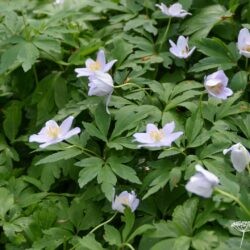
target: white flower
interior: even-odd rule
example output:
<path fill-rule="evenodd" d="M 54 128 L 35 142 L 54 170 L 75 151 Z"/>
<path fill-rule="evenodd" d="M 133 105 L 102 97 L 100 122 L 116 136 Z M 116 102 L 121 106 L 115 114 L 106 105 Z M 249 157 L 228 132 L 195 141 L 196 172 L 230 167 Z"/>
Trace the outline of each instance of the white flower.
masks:
<path fill-rule="evenodd" d="M 53 120 L 51 120 L 47 121 L 45 126 L 41 130 L 38 134 L 34 134 L 29 137 L 29 142 L 35 142 L 42 143 L 41 145 L 40 143 L 40 148 L 44 148 L 50 145 L 55 144 L 62 141 L 67 139 L 79 133 L 80 133 L 80 128 L 77 127 L 71 130 L 70 129 L 71 126 L 74 118 L 70 115 L 68 118 L 64 120 L 60 126 Z"/>
<path fill-rule="evenodd" d="M 192 14 L 183 9 L 181 4 L 180 3 L 176 3 L 172 5 L 171 4 L 169 8 L 164 4 L 162 2 L 159 6 L 159 4 L 156 4 L 157 7 L 159 7 L 163 14 L 164 14 L 171 17 L 176 17 L 183 18 L 187 15 L 191 15 Z"/>
<path fill-rule="evenodd" d="M 77 73 L 77 77 L 86 76 L 90 76 L 96 73 L 97 72 L 101 72 L 105 73 L 109 71 L 113 65 L 117 60 L 113 60 L 107 63 L 106 64 L 106 60 L 105 55 L 103 50 L 100 50 L 97 55 L 97 57 L 96 61 L 90 58 L 87 59 L 85 63 L 86 64 L 86 68 L 76 68 L 75 71 Z"/>
<path fill-rule="evenodd" d="M 141 143 L 143 143 L 137 147 L 151 147 L 155 148 L 165 146 L 171 146 L 172 142 L 176 140 L 178 138 L 184 133 L 182 132 L 173 132 L 175 128 L 175 124 L 176 123 L 173 122 L 165 124 L 165 125 L 162 129 L 158 129 L 154 124 L 147 124 L 146 131 L 146 133 L 135 133 L 133 136 L 137 142 Z"/>
<path fill-rule="evenodd" d="M 226 87 L 228 83 L 228 79 L 223 70 L 219 70 L 205 77 L 204 85 L 209 95 L 210 95 L 219 99 L 225 100 L 227 97 L 232 95 L 233 93 L 233 91 L 229 88 Z"/>
<path fill-rule="evenodd" d="M 250 58 L 250 34 L 248 29 L 246 28 L 244 28 L 240 30 L 238 37 L 238 41 L 237 46 L 239 50 L 239 52 L 240 54 L 246 56 L 244 57 Z"/>
<path fill-rule="evenodd" d="M 171 43 L 170 51 L 172 54 L 179 58 L 187 58 L 194 52 L 195 48 L 194 46 L 190 51 L 188 44 L 188 37 L 186 38 L 183 36 L 179 36 L 178 40 L 176 45 L 172 40 L 169 40 L 170 45 Z"/>
<path fill-rule="evenodd" d="M 194 176 L 191 177 L 189 181 L 186 185 L 185 187 L 189 192 L 194 193 L 198 195 L 203 197 L 208 198 L 212 195 L 213 189 L 213 188 L 219 184 L 219 179 L 212 173 L 206 170 L 200 165 L 196 165 L 195 167 L 197 172 Z"/>
<path fill-rule="evenodd" d="M 88 77 L 89 81 L 88 85 L 89 87 L 88 95 L 91 96 L 104 96 L 109 94 L 113 92 L 113 88 L 114 86 L 112 77 L 107 73 L 100 72 L 96 72 L 96 73 Z"/>
<path fill-rule="evenodd" d="M 64 0 L 55 0 L 54 4 L 58 5 L 56 4 L 60 5 L 58 4 L 63 4 L 64 2 Z"/>
<path fill-rule="evenodd" d="M 112 202 L 112 209 L 115 210 L 119 211 L 119 212 L 123 213 L 126 206 L 130 208 L 133 213 L 139 205 L 139 199 L 136 198 L 136 195 L 133 190 L 131 193 L 126 192 L 128 191 L 124 191 L 117 196 L 115 198 Z"/>
<path fill-rule="evenodd" d="M 236 171 L 241 172 L 249 165 L 250 161 L 250 154 L 246 148 L 240 143 L 237 143 L 230 147 L 230 148 L 223 150 L 223 154 L 227 154 L 230 150 L 231 152 L 231 156 L 230 156 L 232 164 Z"/>

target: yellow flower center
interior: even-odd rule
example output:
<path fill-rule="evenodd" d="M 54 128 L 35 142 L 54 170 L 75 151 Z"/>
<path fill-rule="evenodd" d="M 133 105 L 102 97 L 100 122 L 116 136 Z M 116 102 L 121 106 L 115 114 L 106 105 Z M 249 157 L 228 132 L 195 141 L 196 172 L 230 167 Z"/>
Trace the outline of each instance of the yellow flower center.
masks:
<path fill-rule="evenodd" d="M 246 44 L 243 49 L 244 50 L 250 52 L 250 44 Z"/>
<path fill-rule="evenodd" d="M 53 139 L 55 139 L 55 138 L 59 137 L 59 135 L 61 131 L 60 127 L 58 126 L 51 126 L 47 128 L 47 136 Z"/>
<path fill-rule="evenodd" d="M 182 50 L 182 54 L 188 54 L 189 50 L 188 46 L 186 46 L 185 49 Z"/>
<path fill-rule="evenodd" d="M 130 204 L 128 196 L 124 196 L 126 197 L 117 197 L 118 202 L 125 205 L 129 206 Z"/>
<path fill-rule="evenodd" d="M 97 62 L 93 62 L 90 66 L 89 68 L 93 71 L 96 71 L 101 69 L 101 65 L 100 62 L 96 61 Z"/>
<path fill-rule="evenodd" d="M 219 84 L 213 86 L 209 86 L 209 88 L 211 91 L 212 92 L 216 94 L 220 94 L 222 92 L 223 86 L 221 83 L 217 83 Z"/>
<path fill-rule="evenodd" d="M 150 133 L 150 136 L 153 140 L 157 142 L 160 141 L 164 138 L 164 134 L 162 130 L 162 129 L 158 130 L 152 131 Z"/>

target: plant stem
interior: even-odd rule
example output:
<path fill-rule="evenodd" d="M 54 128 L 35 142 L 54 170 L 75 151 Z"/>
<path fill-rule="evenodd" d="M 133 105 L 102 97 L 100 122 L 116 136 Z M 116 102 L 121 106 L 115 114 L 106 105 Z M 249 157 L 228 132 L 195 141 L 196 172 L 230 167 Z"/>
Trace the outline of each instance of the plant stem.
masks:
<path fill-rule="evenodd" d="M 250 217 L 250 212 L 242 202 L 236 197 L 229 193 L 218 188 L 215 188 L 214 190 L 223 195 L 229 198 L 230 198 L 236 202 L 249 217 Z"/>
<path fill-rule="evenodd" d="M 133 246 L 131 244 L 127 243 L 123 243 L 122 246 L 126 246 L 130 249 L 133 250 L 135 250 Z"/>
<path fill-rule="evenodd" d="M 240 248 L 241 248 L 244 238 L 245 232 L 244 230 L 242 233 L 241 243 L 240 244 Z"/>
<path fill-rule="evenodd" d="M 161 50 L 164 42 L 165 42 L 170 26 L 171 22 L 171 18 L 169 18 L 168 24 L 162 39 L 159 47 L 159 53 Z"/>
<path fill-rule="evenodd" d="M 66 148 L 70 148 L 75 147 L 82 150 L 84 154 L 90 157 L 94 156 L 93 155 L 99 158 L 101 157 L 93 151 L 82 147 L 78 145 L 71 144 Z"/>
<path fill-rule="evenodd" d="M 246 72 L 248 69 L 248 58 L 246 58 L 245 65 Z"/>
<path fill-rule="evenodd" d="M 37 86 L 39 82 L 38 79 L 36 68 L 34 63 L 32 67 L 32 68 L 35 80 L 36 86 Z"/>
<path fill-rule="evenodd" d="M 117 211 L 111 218 L 106 221 L 105 221 L 102 223 L 98 225 L 87 234 L 90 234 L 94 232 L 101 227 L 110 222 L 114 219 L 117 214 Z"/>

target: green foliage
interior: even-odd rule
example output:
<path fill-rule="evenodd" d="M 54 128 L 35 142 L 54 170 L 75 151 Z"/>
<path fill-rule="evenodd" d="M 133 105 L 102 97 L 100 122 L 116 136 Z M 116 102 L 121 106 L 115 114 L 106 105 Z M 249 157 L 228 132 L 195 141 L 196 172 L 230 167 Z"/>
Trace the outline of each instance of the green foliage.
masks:
<path fill-rule="evenodd" d="M 249 21 L 250 4 L 246 1 L 230 0 L 210 1 L 180 0 L 183 8 L 192 14 L 182 18 L 165 16 L 156 5 L 162 3 L 154 0 L 88 0 L 84 1 L 64 0 L 64 4 L 56 4 L 54 0 L 36 0 L 0 1 L 0 118 L 2 122 L 0 129 L 0 249 L 74 249 L 78 250 L 119 249 L 160 250 L 164 249 L 187 250 L 204 250 L 249 249 L 250 234 L 246 232 L 240 249 L 242 234 L 229 227 L 233 221 L 250 221 L 250 188 L 249 165 L 241 174 L 234 169 L 229 153 L 224 155 L 223 150 L 239 142 L 250 150 L 249 62 L 240 52 L 237 46 L 238 33 L 242 27 L 250 28 Z M 99 49 L 105 50 L 106 62 L 118 60 L 108 72 L 114 81 L 114 87 L 108 107 L 110 114 L 106 112 L 106 96 L 88 96 L 89 77 L 76 77 L 75 69 L 85 67 L 87 58 L 95 59 Z M 59 123 L 70 116 L 74 117 L 72 128 L 78 127 L 82 130 L 78 135 L 40 149 L 38 143 L 28 141 L 31 134 L 38 134 L 49 119 Z M 179 131 L 184 133 L 169 146 L 156 148 L 138 147 L 139 143 L 132 137 L 136 133 L 144 133 L 149 123 L 154 124 L 159 128 L 174 120 L 175 126 L 174 132 Z M 220 178 L 220 184 L 208 200 L 190 193 L 185 188 L 186 183 L 195 173 L 195 164 L 199 164 Z M 223 70 L 229 79 L 228 86 L 234 94 L 224 100 L 213 98 L 204 86 L 204 78 L 218 70 Z M 123 214 L 112 210 L 113 199 L 122 191 L 134 192 L 140 201 L 137 209 L 133 213 L 129 207 L 130 198 L 124 201 L 126 207 Z M 180 35 L 189 36 L 189 48 L 197 47 L 189 58 L 178 58 L 169 51 L 169 38 L 175 43 Z M 162 1 L 169 7 L 174 1 Z"/>

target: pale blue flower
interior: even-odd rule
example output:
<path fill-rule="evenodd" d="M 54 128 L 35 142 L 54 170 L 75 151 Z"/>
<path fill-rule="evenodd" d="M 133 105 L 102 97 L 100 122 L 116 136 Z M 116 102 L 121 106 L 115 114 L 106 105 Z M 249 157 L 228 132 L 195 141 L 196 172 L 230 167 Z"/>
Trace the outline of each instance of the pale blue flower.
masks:
<path fill-rule="evenodd" d="M 184 133 L 182 132 L 173 132 L 175 128 L 175 124 L 176 123 L 172 122 L 164 125 L 163 129 L 159 129 L 153 124 L 147 124 L 146 131 L 146 133 L 135 133 L 133 136 L 137 142 L 142 143 L 137 147 L 149 147 L 156 148 L 166 146 L 172 146 L 170 145 Z"/>
<path fill-rule="evenodd" d="M 200 165 L 197 164 L 195 167 L 196 169 L 196 174 L 190 178 L 189 182 L 185 185 L 186 190 L 197 195 L 207 198 L 211 197 L 213 190 L 213 188 L 219 184 L 219 180 L 217 176 L 216 176 L 212 173 L 206 170 Z"/>
<path fill-rule="evenodd" d="M 60 126 L 53 120 L 51 120 L 47 121 L 45 126 L 41 130 L 38 134 L 34 134 L 29 137 L 29 142 L 36 142 L 41 143 L 39 147 L 44 148 L 50 145 L 55 144 L 64 140 L 68 139 L 74 135 L 80 133 L 80 128 L 77 127 L 71 130 L 70 129 L 74 118 L 70 115 L 68 118 L 64 120 Z"/>
<path fill-rule="evenodd" d="M 124 191 L 117 196 L 115 198 L 112 202 L 112 209 L 120 212 L 123 213 L 125 209 L 125 207 L 129 207 L 133 213 L 136 210 L 139 204 L 139 199 L 136 198 L 136 195 L 134 191 L 133 191 L 130 193 L 126 191 Z"/>
<path fill-rule="evenodd" d="M 180 3 L 176 3 L 172 5 L 171 5 L 168 7 L 163 3 L 159 4 L 156 4 L 156 5 L 162 12 L 164 14 L 170 17 L 174 17 L 183 18 L 187 15 L 191 15 L 192 14 L 183 9 L 181 4 Z"/>
<path fill-rule="evenodd" d="M 194 51 L 196 47 L 193 47 L 190 51 L 188 44 L 188 37 L 186 38 L 183 36 L 179 36 L 179 38 L 177 40 L 177 44 L 176 44 L 171 40 L 169 40 L 170 45 L 171 43 L 170 51 L 172 54 L 179 58 L 183 58 L 185 59 L 189 57 Z"/>
<path fill-rule="evenodd" d="M 96 73 L 97 72 L 101 72 L 105 73 L 109 71 L 113 65 L 117 60 L 113 60 L 107 63 L 106 62 L 105 54 L 103 50 L 99 50 L 96 61 L 92 60 L 94 59 L 88 58 L 85 63 L 87 67 L 83 68 L 76 68 L 75 71 L 77 73 L 77 77 L 86 76 L 90 76 Z"/>
<path fill-rule="evenodd" d="M 250 154 L 246 148 L 240 143 L 237 143 L 230 147 L 230 148 L 223 150 L 223 154 L 226 154 L 231 151 L 231 156 L 230 154 L 231 161 L 235 170 L 239 172 L 243 172 L 246 167 L 250 164 Z"/>
<path fill-rule="evenodd" d="M 238 37 L 237 48 L 238 46 L 239 52 L 240 54 L 246 56 L 244 57 L 250 58 L 250 34 L 248 29 L 246 28 L 244 28 L 240 30 Z"/>
<path fill-rule="evenodd" d="M 216 98 L 224 100 L 228 98 L 228 96 L 229 96 L 233 95 L 233 91 L 229 88 L 227 88 L 228 80 L 228 79 L 223 70 L 219 70 L 205 77 L 204 85 L 209 95 L 210 95 Z"/>

